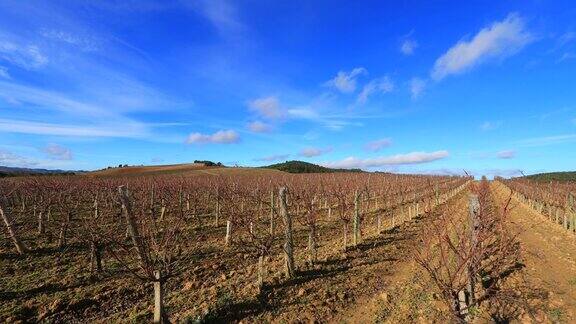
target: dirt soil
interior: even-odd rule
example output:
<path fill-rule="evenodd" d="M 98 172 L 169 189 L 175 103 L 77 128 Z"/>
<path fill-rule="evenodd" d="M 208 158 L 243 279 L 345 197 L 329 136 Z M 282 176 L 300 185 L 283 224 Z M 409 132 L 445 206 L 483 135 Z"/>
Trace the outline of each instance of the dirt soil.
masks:
<path fill-rule="evenodd" d="M 576 322 L 576 236 L 563 229 L 562 227 L 551 222 L 544 216 L 517 200 L 513 198 L 510 216 L 521 244 L 523 269 L 521 269 L 519 274 L 526 283 L 535 291 L 541 291 L 545 297 L 546 302 L 542 305 L 535 304 L 531 320 L 550 322 L 572 323 Z M 493 182 L 492 187 L 496 204 L 503 206 L 511 193 L 501 183 Z M 530 320 L 526 316 L 524 320 Z"/>
<path fill-rule="evenodd" d="M 412 258 L 414 247 L 419 244 L 419 235 L 429 219 L 449 208 L 466 211 L 469 191 L 465 190 L 431 212 L 403 223 L 378 235 L 374 233 L 366 237 L 356 248 L 351 247 L 346 254 L 332 252 L 325 256 L 321 266 L 322 270 L 310 269 L 303 270 L 295 281 L 272 285 L 266 292 L 266 303 L 261 311 L 244 318 L 241 322 L 316 323 L 363 323 L 386 322 L 392 323 L 405 322 L 445 322 L 449 320 L 449 315 L 445 306 L 437 297 L 433 290 L 429 289 L 430 283 L 413 262 Z"/>
<path fill-rule="evenodd" d="M 412 248 L 418 241 L 418 234 L 428 219 L 448 205 L 466 200 L 463 192 L 432 212 L 408 221 L 394 210 L 396 227 L 390 228 L 392 222 L 390 213 L 382 219 L 388 231 L 376 236 L 375 215 L 366 215 L 362 227 L 362 240 L 357 247 L 349 247 L 347 253 L 342 252 L 342 223 L 334 217 L 319 224 L 318 265 L 308 266 L 305 262 L 308 254 L 306 250 L 308 230 L 296 223 L 294 236 L 297 277 L 289 282 L 281 274 L 283 259 L 279 248 L 274 250 L 266 260 L 265 289 L 260 295 L 257 291 L 256 281 L 257 256 L 236 246 L 223 248 L 224 227 L 222 221 L 218 227 L 212 225 L 212 217 L 189 220 L 193 226 L 185 229 L 192 240 L 192 254 L 197 257 L 183 273 L 167 281 L 165 303 L 171 320 L 177 322 L 240 322 L 244 323 L 281 322 L 289 323 L 308 322 L 334 322 L 347 318 L 353 318 L 365 303 L 377 297 L 387 299 L 387 292 L 394 299 L 397 294 L 391 287 L 405 287 L 405 280 L 413 281 L 412 288 L 420 284 L 417 273 L 410 269 Z M 0 322 L 35 322 L 74 323 L 146 322 L 152 317 L 152 287 L 132 278 L 108 255 L 104 255 L 104 273 L 95 277 L 86 272 L 89 264 L 86 246 L 72 244 L 63 252 L 54 247 L 54 238 L 47 237 L 46 242 L 33 239 L 36 234 L 32 232 L 24 234 L 24 242 L 36 252 L 22 257 L 14 254 L 6 239 L 0 248 Z M 425 300 L 432 300 L 429 293 Z"/>

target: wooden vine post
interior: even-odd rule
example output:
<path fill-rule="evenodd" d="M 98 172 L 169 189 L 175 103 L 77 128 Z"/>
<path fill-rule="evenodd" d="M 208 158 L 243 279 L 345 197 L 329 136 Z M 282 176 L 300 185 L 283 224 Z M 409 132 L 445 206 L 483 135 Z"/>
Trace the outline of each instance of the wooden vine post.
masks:
<path fill-rule="evenodd" d="M 360 210 L 359 212 L 360 204 L 360 195 L 358 191 L 355 191 L 354 203 L 355 211 L 354 209 L 353 228 L 353 245 L 356 247 L 360 239 Z"/>
<path fill-rule="evenodd" d="M 149 264 L 149 261 L 145 252 L 144 246 L 141 240 L 140 234 L 136 225 L 136 221 L 133 213 L 132 206 L 126 186 L 119 186 L 118 189 L 119 195 L 122 205 L 122 209 L 127 225 L 128 233 L 131 239 L 135 249 L 138 257 L 141 263 L 143 268 L 147 268 Z"/>
<path fill-rule="evenodd" d="M 280 213 L 282 218 L 284 222 L 285 232 L 285 241 L 284 245 L 285 261 L 285 276 L 291 279 L 295 277 L 295 275 L 293 249 L 292 224 L 291 216 L 288 211 L 286 195 L 287 189 L 286 187 L 282 187 L 279 192 L 280 204 Z"/>
<path fill-rule="evenodd" d="M 122 209 L 127 225 L 128 232 L 133 244 L 142 268 L 149 274 L 148 270 L 151 269 L 151 262 L 140 235 L 137 225 L 128 191 L 125 186 L 120 186 L 118 189 L 119 197 L 122 204 Z M 154 305 L 155 303 L 153 322 L 156 323 L 168 323 L 164 309 L 163 302 L 163 283 L 165 279 L 162 275 L 162 271 L 155 270 L 151 273 L 152 277 L 147 279 L 152 281 L 154 288 Z"/>
<path fill-rule="evenodd" d="M 571 222 L 570 231 L 576 233 L 576 212 L 574 195 L 570 192 L 568 195 L 568 206 L 567 211 L 571 216 Z"/>
<path fill-rule="evenodd" d="M 0 215 L 2 218 L 10 236 L 15 246 L 18 253 L 21 254 L 25 254 L 28 250 L 25 245 L 21 242 L 14 229 L 12 223 L 13 225 L 12 219 L 10 213 L 7 208 L 8 204 L 6 198 L 0 198 Z"/>
<path fill-rule="evenodd" d="M 162 281 L 163 279 L 160 271 L 156 270 L 154 273 L 154 280 L 153 284 L 154 288 L 154 312 L 153 323 L 166 323 L 163 303 L 163 294 Z"/>
<path fill-rule="evenodd" d="M 270 195 L 270 235 L 272 235 L 273 236 L 275 231 L 274 216 L 274 192 L 275 191 L 271 190 Z"/>
<path fill-rule="evenodd" d="M 478 241 L 478 232 L 480 229 L 480 218 L 479 220 L 480 205 L 479 200 L 477 195 L 471 195 L 469 202 L 469 217 L 470 235 L 471 253 L 474 257 L 478 254 L 476 252 L 480 247 Z M 475 302 L 475 293 L 476 275 L 477 269 L 475 269 L 475 264 L 480 260 L 471 259 L 468 266 L 468 290 L 469 306 Z"/>

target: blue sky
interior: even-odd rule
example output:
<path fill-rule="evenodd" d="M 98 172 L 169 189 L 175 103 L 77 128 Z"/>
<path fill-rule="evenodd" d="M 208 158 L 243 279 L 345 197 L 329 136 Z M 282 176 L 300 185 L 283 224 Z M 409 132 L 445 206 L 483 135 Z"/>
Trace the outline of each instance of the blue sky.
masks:
<path fill-rule="evenodd" d="M 353 167 L 400 172 L 457 173 L 464 169 L 477 174 L 500 175 L 574 169 L 576 155 L 576 7 L 572 1 L 435 1 L 227 1 L 223 0 L 125 1 L 0 1 L 0 165 L 89 170 L 120 164 L 170 164 L 206 159 L 253 167 L 293 158 L 335 167 Z"/>

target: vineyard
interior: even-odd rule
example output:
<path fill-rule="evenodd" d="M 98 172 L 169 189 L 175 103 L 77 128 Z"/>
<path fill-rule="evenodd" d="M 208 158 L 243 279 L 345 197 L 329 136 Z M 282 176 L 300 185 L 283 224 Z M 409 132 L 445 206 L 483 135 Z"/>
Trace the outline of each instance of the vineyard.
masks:
<path fill-rule="evenodd" d="M 355 318 L 358 314 L 350 309 L 370 309 L 376 317 L 389 322 L 431 320 L 470 321 L 476 317 L 504 320 L 528 314 L 535 319 L 551 318 L 537 297 L 531 296 L 511 313 L 502 309 L 523 290 L 506 277 L 520 268 L 522 255 L 518 235 L 508 219 L 516 204 L 525 204 L 574 234 L 574 183 L 542 185 L 525 179 L 473 182 L 472 178 L 368 173 L 301 174 L 244 172 L 236 174 L 205 174 L 193 177 L 176 174 L 122 177 L 56 176 L 0 179 L 0 211 L 4 225 L 1 242 L 0 319 L 4 321 L 95 322 L 267 322 L 336 321 Z M 420 286 L 423 292 L 415 305 L 415 292 L 405 289 Z M 402 280 L 413 284 L 392 286 L 392 280 Z M 527 304 L 542 311 L 526 312 Z M 394 295 L 382 295 L 382 288 Z M 371 321 L 365 317 L 352 321 Z"/>

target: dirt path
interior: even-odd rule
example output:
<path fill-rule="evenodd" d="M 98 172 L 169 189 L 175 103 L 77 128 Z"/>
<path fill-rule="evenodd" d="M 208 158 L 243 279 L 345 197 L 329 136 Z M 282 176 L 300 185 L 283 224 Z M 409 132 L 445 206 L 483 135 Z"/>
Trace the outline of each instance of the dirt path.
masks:
<path fill-rule="evenodd" d="M 458 206 L 458 210 L 466 210 L 468 191 L 464 190 L 448 202 L 429 213 L 402 224 L 377 236 L 366 237 L 358 247 L 350 249 L 346 255 L 335 253 L 323 255 L 319 269 L 303 269 L 296 280 L 270 285 L 265 294 L 266 305 L 260 311 L 242 318 L 242 322 L 264 322 L 297 323 L 301 322 L 364 323 L 376 322 L 384 311 L 386 318 L 390 315 L 386 309 L 382 309 L 382 303 L 386 303 L 401 293 L 405 293 L 405 288 L 413 286 L 418 279 L 418 272 L 412 261 L 413 248 L 418 242 L 418 236 L 430 217 L 448 207 Z M 403 320 L 419 320 L 418 305 L 410 305 L 410 311 L 403 314 L 410 317 Z"/>
<path fill-rule="evenodd" d="M 548 300 L 545 310 L 550 321 L 573 323 L 576 319 L 576 237 L 549 221 L 543 216 L 517 200 L 513 200 L 510 217 L 519 234 L 519 240 L 521 244 L 523 262 L 525 266 L 521 271 L 528 283 L 536 289 L 544 290 L 547 294 Z M 509 190 L 499 183 L 493 182 L 491 184 L 496 204 L 502 206 L 509 197 Z"/>

